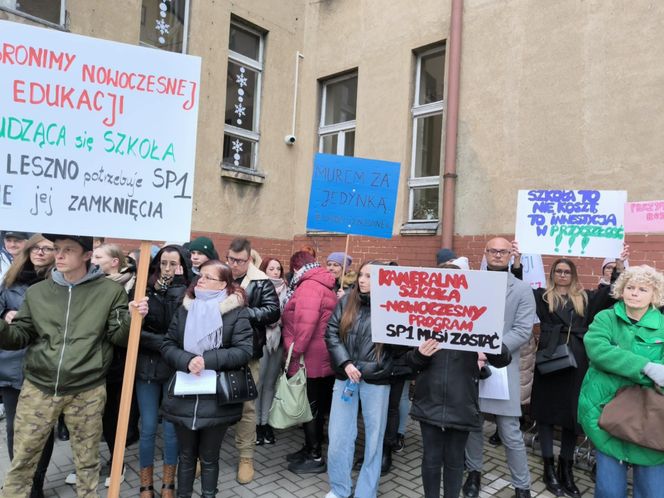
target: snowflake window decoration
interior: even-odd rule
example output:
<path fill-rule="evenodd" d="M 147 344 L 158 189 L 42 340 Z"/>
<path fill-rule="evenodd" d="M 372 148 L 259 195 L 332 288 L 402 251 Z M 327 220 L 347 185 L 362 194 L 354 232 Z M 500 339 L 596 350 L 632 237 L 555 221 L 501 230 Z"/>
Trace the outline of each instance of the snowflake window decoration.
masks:
<path fill-rule="evenodd" d="M 241 88 L 247 86 L 248 82 L 248 81 L 247 77 L 243 74 L 239 74 L 237 75 L 236 76 L 236 81 Z"/>
<path fill-rule="evenodd" d="M 238 139 L 237 139 L 232 142 L 232 148 L 234 152 L 238 153 L 243 152 L 243 146 L 242 142 Z"/>
<path fill-rule="evenodd" d="M 155 29 L 162 35 L 167 34 L 169 34 L 170 25 L 166 23 L 163 19 L 160 19 L 156 21 L 156 25 Z"/>
<path fill-rule="evenodd" d="M 245 116 L 246 112 L 246 109 L 243 104 L 239 103 L 241 104 L 236 104 L 234 105 L 235 109 L 235 113 L 238 117 L 242 117 Z"/>

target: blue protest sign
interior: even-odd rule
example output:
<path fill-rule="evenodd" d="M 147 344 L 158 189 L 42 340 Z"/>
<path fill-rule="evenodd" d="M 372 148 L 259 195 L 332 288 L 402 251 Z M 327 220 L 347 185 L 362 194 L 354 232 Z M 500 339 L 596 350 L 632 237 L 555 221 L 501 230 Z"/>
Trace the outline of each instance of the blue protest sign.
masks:
<path fill-rule="evenodd" d="M 318 153 L 315 157 L 306 229 L 387 238 L 391 238 L 392 233 L 400 169 L 400 163 L 342 156 Z"/>

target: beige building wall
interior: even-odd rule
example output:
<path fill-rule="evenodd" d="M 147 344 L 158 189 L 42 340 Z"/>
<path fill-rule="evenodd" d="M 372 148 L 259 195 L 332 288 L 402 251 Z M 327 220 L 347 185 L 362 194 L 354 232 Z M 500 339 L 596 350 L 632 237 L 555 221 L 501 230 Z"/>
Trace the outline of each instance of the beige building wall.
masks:
<path fill-rule="evenodd" d="M 188 53 L 203 57 L 194 197 L 193 230 L 285 239 L 304 233 L 313 158 L 317 150 L 321 79 L 355 68 L 359 74 L 355 155 L 401 162 L 402 170 L 394 234 L 406 219 L 412 139 L 411 109 L 414 88 L 415 50 L 448 38 L 450 0 L 230 0 L 191 1 Z M 465 0 L 464 5 L 455 233 L 462 235 L 513 232 L 517 189 L 531 188 L 575 188 L 628 189 L 630 200 L 662 199 L 664 143 L 660 138 L 664 127 L 664 66 L 660 60 L 664 49 L 664 2 L 609 0 Z M 265 31 L 266 41 L 261 103 L 259 169 L 265 176 L 264 183 L 244 182 L 221 175 L 229 27 L 232 14 Z M 96 1 L 67 0 L 71 32 L 137 44 L 139 40 L 141 0 Z M 283 138 L 291 132 L 296 52 L 303 53 L 300 70 L 296 127 L 297 144 L 289 148 Z M 26 23 L 26 19 L 0 11 L 0 17 Z"/>

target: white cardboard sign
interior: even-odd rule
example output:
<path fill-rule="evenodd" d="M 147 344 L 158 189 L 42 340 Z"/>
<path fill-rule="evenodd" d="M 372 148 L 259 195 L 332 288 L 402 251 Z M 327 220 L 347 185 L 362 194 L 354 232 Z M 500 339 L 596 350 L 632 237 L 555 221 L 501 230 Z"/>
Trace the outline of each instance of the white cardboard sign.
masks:
<path fill-rule="evenodd" d="M 627 191 L 573 190 L 519 190 L 518 196 L 515 233 L 521 252 L 526 253 L 565 256 L 600 257 L 617 257 L 621 254 L 624 238 L 624 205 L 627 200 Z"/>
<path fill-rule="evenodd" d="M 190 236 L 198 105 L 200 86 L 200 58 L 45 29 L 12 22 L 0 21 L 1 40 L 0 53 L 0 226 L 6 230 L 92 235 L 149 240 L 188 240 Z"/>
<path fill-rule="evenodd" d="M 429 338 L 438 339 L 441 348 L 458 350 L 497 353 L 501 349 L 507 279 L 507 273 L 480 271 L 384 266 L 371 266 L 371 314 L 372 336 L 374 342 L 404 345 L 415 347 Z"/>

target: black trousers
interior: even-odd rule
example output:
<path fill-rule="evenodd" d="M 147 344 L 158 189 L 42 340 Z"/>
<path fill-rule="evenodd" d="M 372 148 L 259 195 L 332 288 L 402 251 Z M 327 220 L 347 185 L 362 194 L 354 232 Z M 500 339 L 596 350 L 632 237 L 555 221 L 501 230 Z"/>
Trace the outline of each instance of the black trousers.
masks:
<path fill-rule="evenodd" d="M 405 384 L 405 380 L 402 380 L 390 385 L 390 390 L 386 426 L 383 446 L 385 450 L 393 450 L 396 446 L 398 435 L 398 430 L 400 422 L 400 406 L 401 398 Z"/>
<path fill-rule="evenodd" d="M 553 456 L 554 426 L 547 424 L 540 424 L 538 421 L 537 425 L 542 455 L 543 458 L 552 458 Z M 561 428 L 561 445 L 560 456 L 564 459 L 569 460 L 573 460 L 577 437 L 575 429 Z"/>
<path fill-rule="evenodd" d="M 114 382 L 106 382 L 107 399 L 102 419 L 102 426 L 103 436 L 110 453 L 110 460 L 112 461 L 116 435 L 122 390 L 122 382 L 118 383 Z M 139 437 L 138 423 L 139 417 L 138 407 L 134 390 L 133 392 L 127 431 L 126 447 L 137 441 Z"/>
<path fill-rule="evenodd" d="M 309 451 L 319 458 L 324 438 L 324 426 L 326 417 L 330 412 L 332 396 L 332 391 L 335 379 L 333 376 L 318 378 L 307 378 L 307 395 L 313 417 L 312 421 L 302 424 L 305 435 L 305 444 Z"/>
<path fill-rule="evenodd" d="M 192 430 L 176 424 L 175 429 L 179 446 L 177 477 L 178 483 L 178 498 L 188 498 L 192 496 L 197 460 L 200 460 L 201 468 L 201 489 L 204 496 L 215 496 L 219 472 L 219 466 L 220 448 L 228 426 L 224 425 L 208 427 L 198 430 Z"/>
<path fill-rule="evenodd" d="M 442 468 L 444 498 L 458 498 L 462 487 L 464 467 L 464 452 L 469 432 L 452 429 L 446 429 L 426 423 L 420 421 L 423 445 L 423 455 L 421 471 L 425 498 L 440 498 L 441 468 Z"/>

